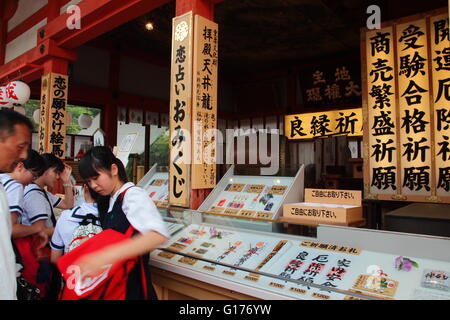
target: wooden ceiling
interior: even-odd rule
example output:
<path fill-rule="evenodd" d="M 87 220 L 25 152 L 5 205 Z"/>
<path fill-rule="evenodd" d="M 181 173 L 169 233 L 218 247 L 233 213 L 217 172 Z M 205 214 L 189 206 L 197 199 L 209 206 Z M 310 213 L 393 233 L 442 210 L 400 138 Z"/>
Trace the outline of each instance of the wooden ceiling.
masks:
<path fill-rule="evenodd" d="M 219 64 L 221 73 L 231 75 L 238 73 L 243 75 L 321 60 L 351 53 L 359 55 L 360 28 L 365 26 L 368 16 L 366 12 L 368 5 L 375 4 L 380 5 L 382 22 L 447 6 L 447 0 L 285 0 L 225 0 L 215 5 L 214 19 L 219 25 Z M 108 42 L 119 48 L 125 48 L 155 55 L 170 63 L 170 53 L 172 19 L 175 14 L 175 2 L 173 1 L 161 7 L 121 26 L 95 40 Z M 153 21 L 155 28 L 152 32 L 147 31 L 144 26 L 147 21 Z"/>

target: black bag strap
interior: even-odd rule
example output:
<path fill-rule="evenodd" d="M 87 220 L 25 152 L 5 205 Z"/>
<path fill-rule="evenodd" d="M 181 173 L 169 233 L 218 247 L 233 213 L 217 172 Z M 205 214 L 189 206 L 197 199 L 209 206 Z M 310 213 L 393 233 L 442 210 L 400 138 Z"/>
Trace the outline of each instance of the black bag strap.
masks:
<path fill-rule="evenodd" d="M 50 207 L 51 213 L 51 220 L 53 224 L 53 226 L 56 226 L 56 220 L 53 209 L 53 206 L 47 195 L 46 191 L 39 188 L 35 188 L 28 190 L 24 195 L 24 196 L 28 194 L 32 191 L 38 191 L 42 193 L 46 199 Z"/>

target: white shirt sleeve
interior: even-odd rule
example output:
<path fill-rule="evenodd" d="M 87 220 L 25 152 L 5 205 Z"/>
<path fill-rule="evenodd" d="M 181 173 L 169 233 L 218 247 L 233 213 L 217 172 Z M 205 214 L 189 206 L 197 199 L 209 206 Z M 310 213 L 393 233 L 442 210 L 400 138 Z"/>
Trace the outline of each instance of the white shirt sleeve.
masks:
<path fill-rule="evenodd" d="M 64 250 L 65 246 L 64 237 L 63 235 L 68 223 L 67 219 L 71 214 L 71 210 L 64 210 L 66 211 L 62 211 L 60 216 L 57 222 L 51 239 L 49 242 L 51 249 L 56 250 Z"/>
<path fill-rule="evenodd" d="M 59 197 L 58 197 L 50 192 L 49 191 L 45 191 L 53 207 L 54 208 L 58 207 L 56 206 L 63 200 Z"/>
<path fill-rule="evenodd" d="M 8 188 L 6 193 L 8 201 L 9 206 L 9 210 L 11 213 L 14 212 L 19 212 L 21 216 L 22 214 L 23 216 L 23 196 L 24 194 L 22 185 L 18 183 L 15 183 Z"/>
<path fill-rule="evenodd" d="M 122 209 L 131 225 L 142 234 L 144 234 L 150 231 L 155 231 L 169 239 L 170 235 L 164 222 L 158 210 L 153 202 L 142 188 L 138 187 L 131 187 L 125 194 L 122 205 Z"/>
<path fill-rule="evenodd" d="M 34 190 L 29 192 L 28 192 L 24 198 L 24 212 L 28 221 L 30 225 L 40 220 L 48 220 L 50 212 L 49 211 L 49 206 L 48 202 L 40 191 Z"/>

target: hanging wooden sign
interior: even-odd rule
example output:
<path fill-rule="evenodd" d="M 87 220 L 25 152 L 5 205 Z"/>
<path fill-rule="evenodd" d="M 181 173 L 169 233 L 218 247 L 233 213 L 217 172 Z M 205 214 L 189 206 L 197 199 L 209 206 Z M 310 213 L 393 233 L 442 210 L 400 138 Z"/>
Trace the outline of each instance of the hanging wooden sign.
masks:
<path fill-rule="evenodd" d="M 194 44 L 193 51 L 194 53 L 193 62 L 194 60 L 192 118 L 193 122 L 192 135 L 192 189 L 199 189 L 214 188 L 216 184 L 216 144 L 215 135 L 212 134 L 217 127 L 217 89 L 218 61 L 218 24 L 201 16 L 195 15 Z"/>
<path fill-rule="evenodd" d="M 63 159 L 65 158 L 66 140 L 66 120 L 67 114 L 66 107 L 67 103 L 68 81 L 68 76 L 54 73 L 50 73 L 42 77 L 41 88 L 40 121 L 40 125 L 38 133 L 39 140 L 38 147 L 38 151 L 41 153 L 51 153 L 58 157 Z"/>
<path fill-rule="evenodd" d="M 169 203 L 176 206 L 189 207 L 190 193 L 190 173 L 191 141 L 185 137 L 190 136 L 191 124 L 192 74 L 192 44 L 193 20 L 192 11 L 183 15 L 174 18 L 172 22 L 173 29 L 172 34 L 171 78 L 169 124 L 170 135 L 169 146 L 170 161 L 169 170 Z"/>

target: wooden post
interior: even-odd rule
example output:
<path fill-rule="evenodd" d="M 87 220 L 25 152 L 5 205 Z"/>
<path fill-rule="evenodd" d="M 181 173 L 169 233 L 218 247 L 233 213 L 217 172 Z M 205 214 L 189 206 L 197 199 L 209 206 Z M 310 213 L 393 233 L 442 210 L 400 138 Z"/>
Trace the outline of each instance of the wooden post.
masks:
<path fill-rule="evenodd" d="M 192 11 L 193 16 L 199 15 L 209 20 L 213 20 L 214 14 L 214 3 L 217 1 L 207 0 L 176 0 L 176 17 Z M 192 180 L 190 179 L 189 183 L 190 187 L 189 208 L 194 210 L 198 208 L 208 195 L 212 189 L 192 189 Z M 190 86 L 194 92 L 196 85 L 193 80 L 194 78 L 193 76 L 190 80 L 191 82 Z M 193 124 L 191 124 L 191 137 L 193 137 Z M 191 146 L 194 147 L 194 139 L 191 139 Z M 194 154 L 191 158 L 192 163 L 194 162 Z M 191 170 L 193 166 L 191 163 Z M 192 115 L 193 119 L 195 115 Z"/>

